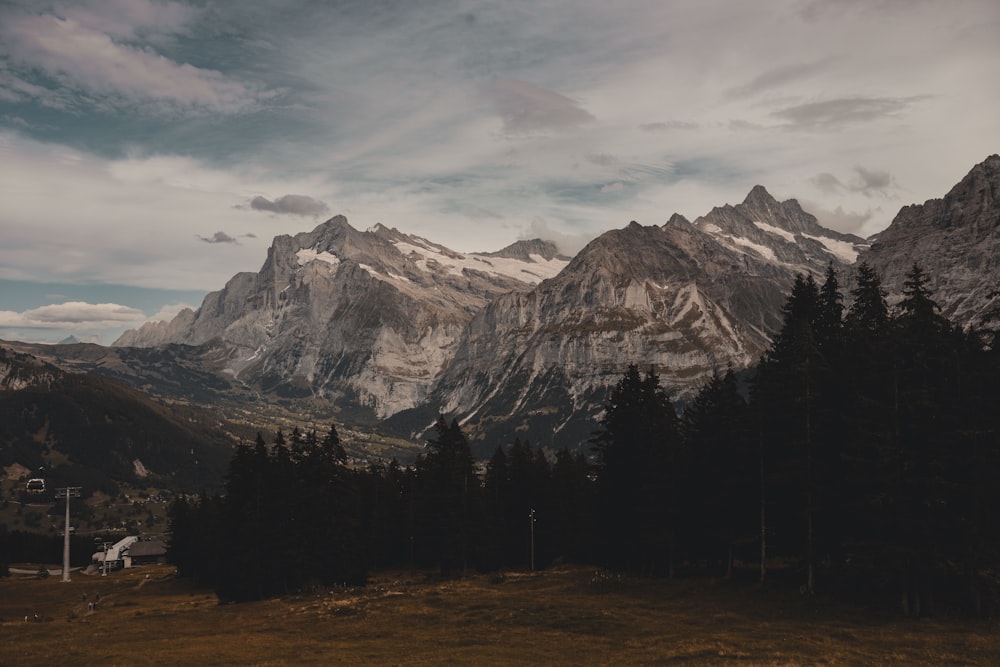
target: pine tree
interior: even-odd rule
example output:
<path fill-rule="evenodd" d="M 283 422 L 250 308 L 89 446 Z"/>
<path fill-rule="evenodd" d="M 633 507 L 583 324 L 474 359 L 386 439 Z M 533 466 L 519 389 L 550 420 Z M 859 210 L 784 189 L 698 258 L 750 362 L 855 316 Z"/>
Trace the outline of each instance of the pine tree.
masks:
<path fill-rule="evenodd" d="M 847 325 L 856 331 L 877 335 L 883 332 L 889 321 L 889 311 L 879 275 L 867 262 L 863 262 L 856 267 L 855 274 L 855 286 L 851 291 L 853 299 L 846 317 Z"/>
<path fill-rule="evenodd" d="M 508 464 L 508 459 L 502 446 L 498 446 L 487 465 L 483 486 L 483 512 L 485 516 L 479 561 L 486 570 L 495 570 L 507 564 L 506 557 L 508 546 L 507 506 L 510 501 L 510 486 Z"/>
<path fill-rule="evenodd" d="M 761 483 L 769 488 L 772 502 L 771 523 L 781 547 L 801 556 L 806 570 L 805 588 L 810 594 L 815 590 L 816 570 L 821 545 L 829 546 L 834 539 L 832 522 L 820 525 L 830 514 L 830 496 L 838 481 L 837 420 L 840 408 L 837 402 L 840 393 L 831 362 L 839 345 L 839 313 L 835 274 L 830 270 L 822 294 L 811 276 L 798 276 L 783 310 L 783 325 L 767 358 L 758 371 L 755 400 L 759 401 L 767 416 L 764 435 L 769 466 L 768 478 Z"/>
<path fill-rule="evenodd" d="M 427 453 L 417 461 L 418 511 L 420 550 L 424 558 L 438 565 L 443 576 L 467 571 L 476 536 L 479 481 L 475 474 L 469 444 L 456 420 L 449 425 L 440 415 L 434 429 L 436 434 L 427 442 Z"/>
<path fill-rule="evenodd" d="M 361 532 L 361 493 L 359 476 L 346 465 L 347 457 L 335 425 L 331 423 L 329 431 L 317 447 L 306 451 L 298 468 L 296 493 L 302 501 L 300 505 L 303 526 L 308 530 L 299 536 L 300 546 L 306 551 L 309 569 L 321 583 L 328 585 L 336 583 L 363 583 L 367 576 L 363 547 L 366 543 Z"/>
<path fill-rule="evenodd" d="M 592 521 L 595 511 L 595 486 L 589 476 L 590 470 L 582 451 L 574 455 L 562 448 L 557 454 L 552 469 L 552 481 L 551 530 L 554 556 L 571 562 L 588 563 L 593 561 L 593 548 Z"/>
<path fill-rule="evenodd" d="M 601 497 L 600 538 L 604 561 L 612 565 L 649 574 L 664 572 L 672 575 L 678 548 L 677 542 L 680 512 L 678 493 L 683 459 L 676 412 L 652 369 L 643 379 L 635 365 L 631 365 L 611 393 L 601 425 L 594 439 L 598 455 L 597 474 Z"/>
<path fill-rule="evenodd" d="M 735 374 L 730 370 L 724 375 L 714 374 L 685 410 L 681 421 L 686 450 L 689 454 L 684 495 L 688 538 L 700 547 L 694 555 L 712 562 L 724 563 L 725 577 L 731 578 L 737 543 L 753 541 L 758 525 L 754 502 L 757 498 L 756 476 L 750 473 L 757 468 L 757 453 L 747 428 L 747 406 L 738 390 Z"/>
<path fill-rule="evenodd" d="M 828 266 L 824 282 L 820 288 L 817 299 L 817 311 L 814 322 L 814 331 L 818 346 L 828 361 L 832 361 L 840 355 L 843 345 L 843 323 L 844 311 L 843 300 L 836 271 L 832 263 Z"/>

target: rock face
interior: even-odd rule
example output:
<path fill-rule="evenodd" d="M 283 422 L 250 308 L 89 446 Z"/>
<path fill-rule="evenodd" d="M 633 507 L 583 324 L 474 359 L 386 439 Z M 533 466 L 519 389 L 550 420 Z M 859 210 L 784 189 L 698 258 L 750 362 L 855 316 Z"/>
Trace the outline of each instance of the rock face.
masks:
<path fill-rule="evenodd" d="M 62 372 L 53 366 L 45 363 L 28 354 L 18 352 L 4 347 L 0 347 L 0 393 L 19 391 L 34 387 L 48 389 L 62 376 Z"/>
<path fill-rule="evenodd" d="M 718 207 L 691 223 L 677 214 L 662 226 L 644 227 L 636 223 L 602 234 L 570 261 L 544 241 L 521 241 L 498 252 L 465 254 L 382 225 L 360 233 L 339 216 L 306 233 L 276 237 L 260 272 L 236 274 L 222 290 L 208 295 L 199 309 L 123 335 L 115 345 L 158 347 L 165 354 L 193 348 L 239 385 L 270 396 L 320 398 L 348 411 L 346 416 L 371 418 L 397 434 L 418 435 L 441 412 L 459 417 L 470 434 L 491 446 L 520 435 L 545 446 L 577 446 L 588 439 L 607 394 L 630 363 L 653 368 L 676 397 L 695 390 L 714 370 L 741 369 L 755 362 L 781 324 L 784 301 L 797 273 L 811 273 L 820 280 L 831 263 L 845 279 L 858 256 L 878 268 L 889 291 L 899 293 L 904 275 L 916 260 L 936 281 L 936 296 L 946 315 L 971 324 L 1000 299 L 1000 156 L 989 157 L 942 199 L 904 208 L 874 243 L 823 228 L 793 200 L 778 202 L 758 185 L 739 205 Z"/>
<path fill-rule="evenodd" d="M 992 155 L 976 166 L 941 199 L 932 199 L 922 204 L 903 207 L 888 228 L 881 233 L 860 259 L 869 263 L 879 272 L 891 301 L 898 299 L 902 293 L 905 276 L 916 262 L 931 278 L 930 286 L 944 316 L 964 326 L 984 326 L 995 329 L 1000 327 L 1000 321 L 987 322 L 987 314 L 1000 308 L 1000 180 L 1000 156 Z"/>
<path fill-rule="evenodd" d="M 207 295 L 198 311 L 183 311 L 174 320 L 125 333 L 114 346 L 148 347 L 174 343 L 197 345 L 219 340 L 227 351 L 226 371 L 241 382 L 259 390 L 287 397 L 315 396 L 367 408 L 378 419 L 421 403 L 454 353 L 459 335 L 467 322 L 494 297 L 513 290 L 526 290 L 542 279 L 556 274 L 568 261 L 548 242 L 522 242 L 495 254 L 459 254 L 432 242 L 380 226 L 364 232 L 353 229 L 341 215 L 304 234 L 277 236 L 259 273 L 237 273 L 222 290 Z"/>
<path fill-rule="evenodd" d="M 742 204 L 716 207 L 708 214 L 695 220 L 695 226 L 712 235 L 721 243 L 737 253 L 770 261 L 797 272 L 822 276 L 831 260 L 835 266 L 852 264 L 857 258 L 859 251 L 867 247 L 867 243 L 859 237 L 829 230 L 819 225 L 815 217 L 803 211 L 795 199 L 779 203 L 760 185 L 753 188 Z"/>
<path fill-rule="evenodd" d="M 526 292 L 504 294 L 478 313 L 466 327 L 456 354 L 427 403 L 435 409 L 419 416 L 424 420 L 437 411 L 463 416 L 471 429 L 494 443 L 530 431 L 540 444 L 557 446 L 586 440 L 607 393 L 631 362 L 653 368 L 676 395 L 692 391 L 716 370 L 743 369 L 757 360 L 781 322 L 781 309 L 796 272 L 814 272 L 820 277 L 830 262 L 843 269 L 863 240 L 824 230 L 793 201 L 780 204 L 758 186 L 741 206 L 717 208 L 693 224 L 677 214 L 661 227 L 644 227 L 634 222 L 624 229 L 608 232 L 586 246 L 559 275 Z"/>

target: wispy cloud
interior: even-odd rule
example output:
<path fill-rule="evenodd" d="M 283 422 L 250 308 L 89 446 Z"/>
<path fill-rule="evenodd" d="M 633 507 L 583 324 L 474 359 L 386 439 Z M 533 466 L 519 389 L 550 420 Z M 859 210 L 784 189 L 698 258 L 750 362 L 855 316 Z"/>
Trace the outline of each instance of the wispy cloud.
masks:
<path fill-rule="evenodd" d="M 519 239 L 525 240 L 540 239 L 551 241 L 555 243 L 561 254 L 573 256 L 595 237 L 591 234 L 584 234 L 569 232 L 558 228 L 546 219 L 541 217 L 536 217 L 519 233 Z"/>
<path fill-rule="evenodd" d="M 79 0 L 75 3 L 58 7 L 58 15 L 69 18 L 90 29 L 100 31 L 117 38 L 134 39 L 141 35 L 152 36 L 168 35 L 186 31 L 186 27 L 198 18 L 200 11 L 191 6 L 179 2 L 151 0 L 100 0 L 96 1 Z"/>
<path fill-rule="evenodd" d="M 700 127 L 698 123 L 687 121 L 672 120 L 670 121 L 664 121 L 640 124 L 640 129 L 646 132 L 657 133 L 667 132 L 673 130 L 696 130 Z"/>
<path fill-rule="evenodd" d="M 799 202 L 803 208 L 815 216 L 821 225 L 839 232 L 852 234 L 866 238 L 876 231 L 870 227 L 873 217 L 882 210 L 877 207 L 869 207 L 862 212 L 858 211 L 847 210 L 842 206 L 836 206 L 829 209 L 820 202 L 804 199 Z"/>
<path fill-rule="evenodd" d="M 772 112 L 772 116 L 787 122 L 786 127 L 793 130 L 828 129 L 894 117 L 910 109 L 916 102 L 925 99 L 924 95 L 915 97 L 897 98 L 855 97 L 834 99 L 791 106 Z"/>
<path fill-rule="evenodd" d="M 6 11 L 0 19 L 0 51 L 15 70 L 0 78 L 6 96 L 34 99 L 45 105 L 58 108 L 95 106 L 107 111 L 139 108 L 159 112 L 202 110 L 221 112 L 239 111 L 253 104 L 258 94 L 242 82 L 229 78 L 218 71 L 175 61 L 155 51 L 149 43 L 145 46 L 132 45 L 117 39 L 133 36 L 136 30 L 151 26 L 160 29 L 174 29 L 194 15 L 191 9 L 173 4 L 131 3 L 111 2 L 101 14 L 78 6 L 65 14 Z"/>
<path fill-rule="evenodd" d="M 799 81 L 805 78 L 813 77 L 823 72 L 831 60 L 825 59 L 817 62 L 795 63 L 769 69 L 757 75 L 749 82 L 730 89 L 727 94 L 732 98 L 745 98 Z"/>
<path fill-rule="evenodd" d="M 758 182 L 780 197 L 813 198 L 817 215 L 844 230 L 876 231 L 888 224 L 905 185 L 906 203 L 941 195 L 990 150 L 983 143 L 996 135 L 1000 89 L 993 85 L 1000 56 L 1000 14 L 995 0 L 958 0 L 954 3 L 783 0 L 761 3 L 554 0 L 502 3 L 485 0 L 398 2 L 131 0 L 0 0 L 0 279 L 218 290 L 235 272 L 257 270 L 273 236 L 307 230 L 315 216 L 343 213 L 359 229 L 381 222 L 466 251 L 500 249 L 532 227 L 585 240 L 630 220 L 659 225 L 676 211 L 692 219 L 725 202 L 737 203 Z M 17 312 L 45 302 L 21 303 L 2 293 L 0 308 Z M 66 291 L 72 299 L 133 304 L 116 296 L 92 297 Z"/>
<path fill-rule="evenodd" d="M 519 134 L 568 128 L 595 120 L 594 116 L 584 109 L 575 101 L 565 96 L 530 83 L 513 79 L 500 79 L 487 86 L 486 93 L 503 121 L 504 131 L 509 134 Z"/>
<path fill-rule="evenodd" d="M 869 169 L 856 165 L 853 169 L 854 176 L 846 182 L 829 173 L 823 172 L 810 179 L 811 183 L 825 193 L 834 194 L 849 192 L 859 193 L 867 197 L 879 196 L 888 198 L 890 189 L 896 187 L 895 180 L 889 172 L 875 169 Z"/>

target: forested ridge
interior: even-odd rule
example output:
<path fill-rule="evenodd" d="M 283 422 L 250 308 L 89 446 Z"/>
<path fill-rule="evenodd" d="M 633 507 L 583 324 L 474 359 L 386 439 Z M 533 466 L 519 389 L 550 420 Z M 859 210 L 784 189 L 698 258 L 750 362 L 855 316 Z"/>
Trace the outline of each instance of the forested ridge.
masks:
<path fill-rule="evenodd" d="M 591 441 L 551 456 L 521 440 L 500 445 L 487 463 L 476 463 L 458 422 L 440 417 L 424 451 L 412 467 L 380 462 L 362 470 L 349 466 L 334 426 L 324 437 L 298 432 L 236 448 L 222 495 L 179 500 L 172 508 L 170 557 L 182 574 L 214 588 L 226 600 L 255 599 L 321 585 L 364 583 L 369 570 L 401 566 L 437 568 L 443 576 L 577 561 L 647 576 L 741 576 L 796 585 L 803 594 L 834 594 L 922 616 L 947 611 L 993 615 L 1000 607 L 1000 506 L 998 422 L 1000 367 L 997 334 L 962 330 L 939 315 L 925 273 L 915 264 L 907 278 L 902 301 L 890 309 L 876 272 L 864 263 L 857 268 L 847 305 L 832 266 L 821 285 L 811 276 L 799 276 L 785 304 L 783 326 L 769 351 L 747 377 L 720 370 L 679 413 L 654 372 L 631 366 L 610 393 L 603 418 Z"/>

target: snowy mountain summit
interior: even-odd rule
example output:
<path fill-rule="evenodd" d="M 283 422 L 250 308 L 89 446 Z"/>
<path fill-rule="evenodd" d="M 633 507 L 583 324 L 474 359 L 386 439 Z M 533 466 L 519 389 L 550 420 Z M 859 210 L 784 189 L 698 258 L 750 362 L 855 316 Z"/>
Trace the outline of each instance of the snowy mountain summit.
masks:
<path fill-rule="evenodd" d="M 743 369 L 756 362 L 782 324 L 782 307 L 797 274 L 811 274 L 820 280 L 830 265 L 847 285 L 854 261 L 867 258 L 882 272 L 891 295 L 914 260 L 942 281 L 941 304 L 964 325 L 996 305 L 996 270 L 1000 159 L 992 155 L 943 199 L 905 208 L 873 245 L 858 237 L 825 229 L 794 200 L 779 202 L 757 185 L 740 204 L 719 206 L 692 222 L 675 213 L 664 225 L 644 226 L 634 222 L 596 237 L 572 259 L 560 256 L 550 241 L 520 241 L 498 252 L 466 253 L 380 225 L 358 232 L 340 215 L 303 234 L 276 236 L 260 272 L 236 274 L 222 290 L 208 294 L 198 311 L 185 310 L 169 323 L 149 324 L 123 335 L 114 345 L 150 347 L 171 343 L 193 346 L 205 365 L 264 397 L 318 400 L 335 407 L 343 418 L 376 422 L 396 434 L 417 437 L 442 412 L 459 418 L 472 437 L 494 445 L 520 435 L 540 445 L 577 447 L 588 439 L 608 393 L 630 363 L 654 369 L 675 397 L 693 392 L 714 372 Z"/>
<path fill-rule="evenodd" d="M 715 208 L 708 214 L 695 220 L 695 226 L 714 237 L 731 250 L 744 255 L 750 255 L 807 273 L 822 274 L 830 260 L 837 264 L 852 264 L 857 258 L 859 252 L 867 247 L 865 240 L 857 236 L 839 233 L 822 227 L 812 215 L 804 211 L 795 199 L 779 203 L 762 186 L 756 185 L 742 203 L 735 206 L 727 205 Z"/>
<path fill-rule="evenodd" d="M 511 291 L 525 290 L 544 279 L 555 275 L 569 262 L 549 243 L 538 241 L 517 243 L 497 253 L 459 253 L 419 237 L 378 225 L 367 231 L 354 230 L 343 216 L 337 216 L 303 234 L 276 236 L 260 272 L 236 274 L 221 291 L 208 294 L 199 310 L 181 312 L 169 323 L 148 324 L 117 339 L 115 346 L 151 347 L 172 343 L 199 345 L 218 340 L 227 350 L 226 371 L 237 379 L 263 391 L 294 397 L 315 396 L 362 406 L 381 418 L 420 403 L 453 355 L 461 331 L 470 318 L 496 296 Z"/>

